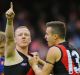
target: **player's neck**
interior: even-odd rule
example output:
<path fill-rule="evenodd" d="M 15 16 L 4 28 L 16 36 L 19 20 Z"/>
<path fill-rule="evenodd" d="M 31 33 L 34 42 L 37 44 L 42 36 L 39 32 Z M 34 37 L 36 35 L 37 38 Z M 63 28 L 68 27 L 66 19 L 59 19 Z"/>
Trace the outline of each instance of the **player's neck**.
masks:
<path fill-rule="evenodd" d="M 57 44 L 61 43 L 66 41 L 63 39 L 58 39 L 55 44 L 55 45 L 59 45 Z"/>
<path fill-rule="evenodd" d="M 4 55 L 5 54 L 0 54 L 0 57 L 3 57 Z"/>
<path fill-rule="evenodd" d="M 25 48 L 17 46 L 16 47 L 17 50 L 25 55 L 28 55 L 28 47 L 23 47 Z"/>

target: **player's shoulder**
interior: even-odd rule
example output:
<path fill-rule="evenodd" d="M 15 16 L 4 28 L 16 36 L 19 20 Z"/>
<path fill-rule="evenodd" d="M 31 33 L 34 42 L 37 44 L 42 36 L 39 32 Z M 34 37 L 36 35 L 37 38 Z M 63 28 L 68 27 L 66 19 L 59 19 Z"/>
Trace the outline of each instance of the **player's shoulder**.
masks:
<path fill-rule="evenodd" d="M 47 57 L 53 60 L 52 61 L 52 62 L 55 61 L 56 62 L 60 60 L 61 56 L 61 52 L 59 48 L 55 46 L 51 47 L 50 46 Z"/>
<path fill-rule="evenodd" d="M 53 46 L 49 48 L 49 51 L 60 51 L 60 48 L 56 46 Z"/>
<path fill-rule="evenodd" d="M 58 47 L 54 46 L 52 47 L 50 47 L 48 53 L 48 54 L 53 56 L 54 54 L 54 56 L 58 54 L 62 55 L 61 54 L 61 51 Z"/>

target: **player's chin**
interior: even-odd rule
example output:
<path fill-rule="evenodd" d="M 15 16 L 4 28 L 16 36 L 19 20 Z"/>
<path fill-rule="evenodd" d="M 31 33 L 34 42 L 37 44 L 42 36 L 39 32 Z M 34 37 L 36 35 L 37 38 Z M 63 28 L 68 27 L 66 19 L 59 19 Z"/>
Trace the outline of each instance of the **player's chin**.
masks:
<path fill-rule="evenodd" d="M 23 44 L 20 46 L 25 47 L 29 45 L 30 44 Z"/>
<path fill-rule="evenodd" d="M 48 41 L 48 46 L 50 46 L 50 43 Z"/>
<path fill-rule="evenodd" d="M 49 42 L 48 41 L 48 46 L 51 47 L 53 45 Z"/>

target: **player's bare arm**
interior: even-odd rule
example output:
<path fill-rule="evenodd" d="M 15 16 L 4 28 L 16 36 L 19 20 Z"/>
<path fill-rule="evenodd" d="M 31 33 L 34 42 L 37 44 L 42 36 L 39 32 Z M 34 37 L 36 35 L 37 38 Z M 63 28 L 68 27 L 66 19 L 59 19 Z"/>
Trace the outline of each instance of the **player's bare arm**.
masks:
<path fill-rule="evenodd" d="M 45 61 L 43 62 L 44 61 L 39 58 L 35 57 L 33 57 L 29 62 L 31 65 L 36 74 L 37 75 L 49 75 L 51 73 L 53 66 L 54 68 L 54 63 L 58 61 L 59 61 L 60 57 L 61 57 L 61 53 L 59 49 L 57 47 L 54 47 L 50 48 L 47 55 L 46 62 Z M 42 62 L 44 64 L 43 67 L 44 68 L 40 68 L 38 65 L 39 62 Z M 57 54 L 56 52 L 57 50 Z"/>
<path fill-rule="evenodd" d="M 7 10 L 7 12 L 6 12 L 7 23 L 6 23 L 6 30 L 5 30 L 5 33 L 6 33 L 6 47 L 5 47 L 5 66 L 7 64 L 7 65 L 14 64 L 14 61 L 16 65 L 16 61 L 18 61 L 18 58 L 15 57 L 19 57 L 18 53 L 16 52 L 16 50 L 14 50 L 15 49 L 15 41 L 14 41 L 14 27 L 13 27 L 13 19 L 14 19 L 15 14 L 13 10 L 13 5 L 11 1 L 9 10 Z M 16 58 L 16 61 L 15 61 L 15 58 Z M 11 62 L 9 63 L 9 62 Z M 20 59 L 19 60 L 20 60 Z"/>
<path fill-rule="evenodd" d="M 7 20 L 5 34 L 6 32 L 6 45 L 5 56 L 8 57 L 10 56 L 11 58 L 11 54 L 12 56 L 14 52 L 12 50 L 14 46 L 14 33 L 13 22 L 14 16 L 15 14 L 13 10 L 13 6 L 12 2 L 11 2 L 9 10 L 7 10 L 6 15 Z"/>

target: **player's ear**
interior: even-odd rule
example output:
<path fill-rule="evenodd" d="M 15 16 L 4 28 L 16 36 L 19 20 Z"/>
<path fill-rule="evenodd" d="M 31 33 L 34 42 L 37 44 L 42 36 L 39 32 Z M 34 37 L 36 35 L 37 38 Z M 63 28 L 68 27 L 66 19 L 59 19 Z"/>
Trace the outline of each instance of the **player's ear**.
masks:
<path fill-rule="evenodd" d="M 53 38 L 56 39 L 60 36 L 57 34 L 53 34 Z"/>

